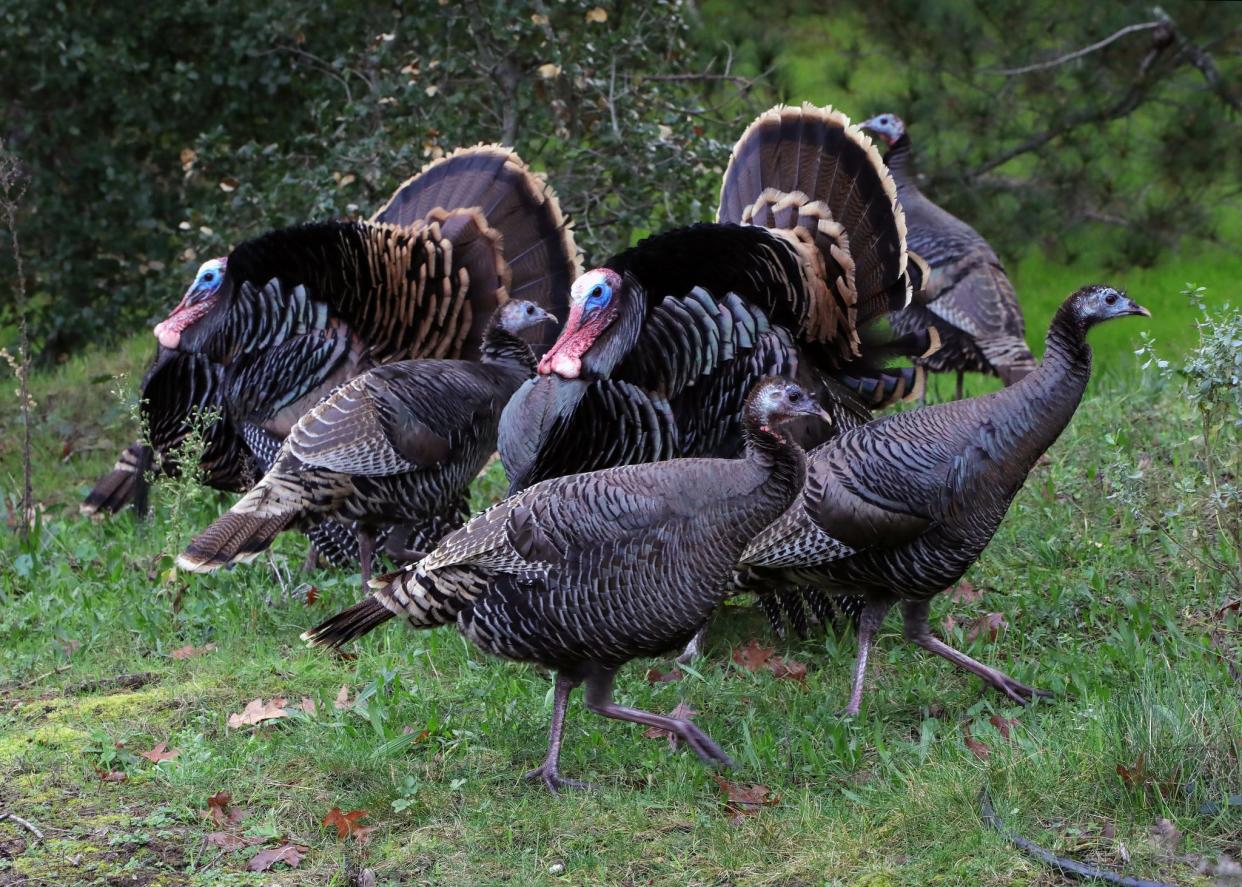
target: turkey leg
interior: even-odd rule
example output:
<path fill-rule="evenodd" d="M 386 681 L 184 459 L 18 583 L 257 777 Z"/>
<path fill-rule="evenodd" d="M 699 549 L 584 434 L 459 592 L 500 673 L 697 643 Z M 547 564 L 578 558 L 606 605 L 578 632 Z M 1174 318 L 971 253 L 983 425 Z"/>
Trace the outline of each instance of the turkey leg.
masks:
<path fill-rule="evenodd" d="M 930 601 L 902 601 L 905 637 L 919 646 L 946 659 L 954 664 L 979 676 L 987 683 L 1015 702 L 1024 705 L 1028 704 L 1036 697 L 1051 698 L 1054 694 L 1048 691 L 1027 686 L 999 671 L 983 664 L 950 646 L 932 635 L 928 621 Z"/>
<path fill-rule="evenodd" d="M 548 750 L 543 765 L 524 774 L 524 779 L 529 781 L 540 779 L 552 794 L 557 794 L 561 788 L 591 788 L 589 783 L 564 778 L 559 775 L 559 757 L 562 740 L 564 718 L 570 692 L 579 684 L 578 680 L 570 678 L 558 672 L 555 679 L 554 704 L 552 715 Z"/>
<path fill-rule="evenodd" d="M 707 765 L 716 762 L 728 767 L 734 766 L 732 760 L 698 727 L 689 720 L 676 719 L 618 705 L 612 701 L 612 692 L 616 671 L 602 669 L 592 673 L 586 678 L 585 701 L 588 709 L 604 717 L 634 722 L 667 731 L 685 742 Z"/>
<path fill-rule="evenodd" d="M 360 526 L 355 529 L 358 542 L 363 594 L 370 593 L 369 583 L 371 576 L 375 547 L 374 537 L 366 530 Z"/>
<path fill-rule="evenodd" d="M 841 714 L 845 717 L 853 717 L 859 714 L 870 647 L 874 636 L 895 601 L 892 597 L 870 597 L 859 619 L 858 630 L 858 651 L 855 667 L 852 690 L 849 702 Z"/>

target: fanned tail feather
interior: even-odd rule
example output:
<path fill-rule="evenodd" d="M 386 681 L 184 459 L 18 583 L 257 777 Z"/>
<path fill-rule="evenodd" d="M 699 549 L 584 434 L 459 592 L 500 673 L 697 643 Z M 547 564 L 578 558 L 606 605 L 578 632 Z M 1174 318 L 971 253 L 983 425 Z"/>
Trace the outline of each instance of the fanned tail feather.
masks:
<path fill-rule="evenodd" d="M 302 634 L 301 638 L 311 647 L 326 646 L 339 649 L 351 641 L 364 635 L 393 618 L 395 614 L 388 609 L 376 596 L 372 595 L 345 610 L 338 613 L 314 628 Z"/>
<path fill-rule="evenodd" d="M 555 313 L 562 322 L 566 318 L 570 285 L 582 270 L 570 223 L 564 216 L 552 188 L 539 175 L 530 171 L 515 152 L 500 145 L 480 145 L 462 149 L 434 162 L 399 187 L 387 203 L 372 217 L 374 222 L 408 225 L 429 220 L 450 211 L 474 209 L 481 213 L 485 226 L 498 235 L 506 271 L 506 285 L 510 296 L 535 302 Z M 476 307 L 476 312 L 489 316 L 491 311 Z"/>
<path fill-rule="evenodd" d="M 233 510 L 223 515 L 190 542 L 185 551 L 176 558 L 178 568 L 193 572 L 210 572 L 230 564 L 249 561 L 268 548 L 274 540 L 297 516 L 294 512 L 266 514 Z"/>
<path fill-rule="evenodd" d="M 129 504 L 134 503 L 141 516 L 146 514 L 146 484 L 145 472 L 151 467 L 153 456 L 151 448 L 140 442 L 135 442 L 124 450 L 111 470 L 98 481 L 80 506 L 80 513 L 89 516 L 101 513 L 117 514 Z"/>

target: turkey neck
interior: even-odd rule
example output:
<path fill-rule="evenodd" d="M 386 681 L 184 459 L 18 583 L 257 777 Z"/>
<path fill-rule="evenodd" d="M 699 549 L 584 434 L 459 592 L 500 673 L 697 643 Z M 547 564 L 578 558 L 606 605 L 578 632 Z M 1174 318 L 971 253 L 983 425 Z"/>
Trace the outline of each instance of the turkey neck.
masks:
<path fill-rule="evenodd" d="M 481 348 L 481 362 L 514 365 L 521 369 L 525 379 L 534 376 L 537 368 L 537 362 L 529 345 L 518 336 L 506 330 L 494 320 L 490 324 L 484 336 Z"/>
<path fill-rule="evenodd" d="M 883 159 L 891 174 L 896 185 L 899 197 L 907 191 L 919 191 L 914 183 L 911 140 L 908 134 L 904 134 L 890 146 Z"/>
<path fill-rule="evenodd" d="M 769 428 L 762 419 L 747 411 L 743 423 L 746 446 L 746 458 L 768 474 L 769 478 L 765 486 L 779 496 L 784 496 L 786 506 L 802 488 L 806 475 L 806 458 L 803 449 L 780 433 Z"/>
<path fill-rule="evenodd" d="M 999 410 L 1004 428 L 1014 436 L 1014 454 L 1030 465 L 1056 440 L 1076 411 L 1090 377 L 1092 358 L 1091 350 L 1086 341 L 1086 328 L 1071 306 L 1063 305 L 1054 317 L 1047 336 L 1045 356 L 1041 364 L 1021 381 L 995 394 L 993 416 Z"/>

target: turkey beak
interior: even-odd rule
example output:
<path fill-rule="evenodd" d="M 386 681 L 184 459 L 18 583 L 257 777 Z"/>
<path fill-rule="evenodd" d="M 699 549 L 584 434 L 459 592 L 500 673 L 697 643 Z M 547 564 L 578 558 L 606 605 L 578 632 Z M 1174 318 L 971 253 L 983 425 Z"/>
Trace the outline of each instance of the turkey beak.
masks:
<path fill-rule="evenodd" d="M 1151 317 L 1151 312 L 1147 309 L 1137 303 L 1132 303 L 1132 307 L 1130 313 L 1138 316 Z"/>
<path fill-rule="evenodd" d="M 557 317 L 550 312 L 540 307 L 536 306 L 532 321 L 532 325 L 543 323 L 549 323 L 556 324 L 559 322 Z"/>

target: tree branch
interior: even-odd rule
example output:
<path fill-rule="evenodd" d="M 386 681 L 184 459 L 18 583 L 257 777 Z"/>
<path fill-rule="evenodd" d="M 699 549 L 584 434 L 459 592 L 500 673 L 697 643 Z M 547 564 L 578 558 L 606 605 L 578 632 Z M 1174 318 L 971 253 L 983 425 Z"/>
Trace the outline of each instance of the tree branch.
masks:
<path fill-rule="evenodd" d="M 1014 76 L 1052 68 L 1092 53 L 1109 45 L 1127 34 L 1161 27 L 1167 25 L 1167 20 L 1162 18 L 1154 21 L 1129 25 L 1096 43 L 1045 62 L 1035 63 L 1017 68 L 992 70 L 987 72 L 1005 76 Z"/>

